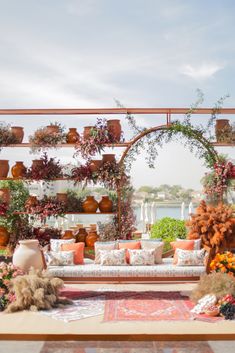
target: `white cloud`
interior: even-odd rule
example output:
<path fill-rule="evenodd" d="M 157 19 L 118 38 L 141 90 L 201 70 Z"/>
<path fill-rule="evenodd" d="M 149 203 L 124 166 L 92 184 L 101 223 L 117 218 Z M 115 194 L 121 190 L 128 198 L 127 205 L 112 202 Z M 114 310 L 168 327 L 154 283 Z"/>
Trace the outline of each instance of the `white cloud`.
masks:
<path fill-rule="evenodd" d="M 215 76 L 213 75 L 219 71 L 219 70 L 223 69 L 223 66 L 213 63 L 209 64 L 202 64 L 198 66 L 194 66 L 189 64 L 185 65 L 180 69 L 180 73 L 184 75 L 188 76 L 196 80 L 201 80 L 209 78 Z"/>

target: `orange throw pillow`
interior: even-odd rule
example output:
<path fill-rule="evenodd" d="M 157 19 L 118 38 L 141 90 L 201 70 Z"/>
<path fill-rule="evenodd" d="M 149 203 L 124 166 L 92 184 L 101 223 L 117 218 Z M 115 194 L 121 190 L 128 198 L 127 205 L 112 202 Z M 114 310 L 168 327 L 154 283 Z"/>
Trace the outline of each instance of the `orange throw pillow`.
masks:
<path fill-rule="evenodd" d="M 189 250 L 194 250 L 194 240 L 189 241 L 189 240 L 184 241 L 182 240 L 183 241 L 179 241 L 171 242 L 170 244 L 174 250 L 175 251 L 174 255 L 173 264 L 177 264 L 178 260 L 175 249 L 176 251 L 177 247 L 178 249 Z"/>
<path fill-rule="evenodd" d="M 74 264 L 76 265 L 80 264 L 84 264 L 84 248 L 85 244 L 82 242 L 77 242 L 79 243 L 66 244 L 62 244 L 61 246 L 61 250 L 64 251 L 75 251 L 74 254 Z"/>
<path fill-rule="evenodd" d="M 118 249 L 126 249 L 126 261 L 129 265 L 130 261 L 130 257 L 128 249 L 134 250 L 139 249 L 141 249 L 141 245 L 140 241 L 136 241 L 138 242 L 119 242 L 118 245 Z"/>

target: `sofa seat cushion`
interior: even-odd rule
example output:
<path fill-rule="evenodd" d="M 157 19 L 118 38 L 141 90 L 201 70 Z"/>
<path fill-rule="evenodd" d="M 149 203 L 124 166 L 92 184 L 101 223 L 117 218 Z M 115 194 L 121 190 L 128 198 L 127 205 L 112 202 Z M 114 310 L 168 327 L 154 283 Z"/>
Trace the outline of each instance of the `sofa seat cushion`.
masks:
<path fill-rule="evenodd" d="M 116 277 L 131 277 L 135 278 L 142 277 L 147 277 L 151 278 L 160 277 L 198 277 L 207 272 L 205 266 L 179 266 L 173 265 L 173 258 L 164 258 L 162 264 L 159 264 L 147 266 L 103 266 L 98 264 L 90 263 L 85 263 L 84 265 L 64 266 L 58 266 L 48 267 L 48 271 L 54 276 L 59 277 L 89 278 L 94 279 L 97 277 L 109 278 Z"/>

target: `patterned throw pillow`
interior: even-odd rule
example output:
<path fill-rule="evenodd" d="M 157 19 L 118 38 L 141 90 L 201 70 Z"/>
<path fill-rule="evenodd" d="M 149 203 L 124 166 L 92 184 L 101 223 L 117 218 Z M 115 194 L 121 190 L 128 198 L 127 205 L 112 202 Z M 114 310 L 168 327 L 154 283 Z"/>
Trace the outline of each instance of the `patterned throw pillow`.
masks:
<path fill-rule="evenodd" d="M 64 251 L 74 251 L 74 263 L 75 265 L 84 264 L 84 248 L 85 244 L 82 242 L 77 242 L 79 243 L 67 244 L 62 244 L 61 246 L 61 250 Z"/>
<path fill-rule="evenodd" d="M 157 241 L 145 240 L 141 240 L 141 248 L 144 249 L 154 249 L 155 251 L 154 250 L 155 259 L 155 263 L 158 264 L 162 263 L 162 256 L 164 244 L 164 242 Z"/>
<path fill-rule="evenodd" d="M 175 251 L 174 254 L 173 264 L 176 264 L 177 262 L 177 256 L 176 249 L 191 250 L 195 249 L 194 248 L 194 241 L 192 240 L 181 240 L 183 241 L 179 241 L 171 242 L 170 244 L 174 250 Z"/>
<path fill-rule="evenodd" d="M 125 249 L 120 249 L 122 250 L 100 250 L 100 261 L 101 265 L 110 266 L 126 265 L 126 254 Z"/>
<path fill-rule="evenodd" d="M 129 249 L 133 250 L 136 249 L 141 249 L 141 245 L 140 241 L 131 241 L 127 240 L 129 241 L 122 241 L 118 243 L 118 248 L 121 249 L 126 249 L 126 261 L 129 265 L 129 258 L 130 260 L 129 253 Z"/>
<path fill-rule="evenodd" d="M 117 249 L 117 242 L 114 241 L 110 242 L 97 242 L 99 241 L 95 242 L 95 264 L 99 264 L 101 263 L 100 256 L 100 250 L 113 250 Z"/>
<path fill-rule="evenodd" d="M 70 251 L 52 252 L 53 251 L 46 253 L 46 257 L 47 265 L 50 266 L 70 266 L 74 265 L 74 251 Z"/>
<path fill-rule="evenodd" d="M 179 266 L 200 266 L 204 265 L 204 261 L 206 253 L 207 252 L 203 249 L 199 250 L 188 250 L 176 249 L 177 257 L 177 261 L 176 265 Z"/>
<path fill-rule="evenodd" d="M 140 250 L 129 250 L 130 260 L 130 265 L 154 265 L 155 263 L 155 249 L 142 249 Z"/>
<path fill-rule="evenodd" d="M 61 245 L 64 244 L 70 244 L 75 243 L 75 239 L 50 239 L 50 243 L 51 251 L 53 252 L 57 252 L 61 251 Z"/>

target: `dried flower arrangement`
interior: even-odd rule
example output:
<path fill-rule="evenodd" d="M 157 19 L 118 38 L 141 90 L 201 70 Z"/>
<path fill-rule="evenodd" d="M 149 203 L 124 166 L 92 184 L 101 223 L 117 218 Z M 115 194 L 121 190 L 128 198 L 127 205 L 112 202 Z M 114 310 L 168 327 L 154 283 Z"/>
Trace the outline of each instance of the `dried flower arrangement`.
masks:
<path fill-rule="evenodd" d="M 191 216 L 191 220 L 187 221 L 186 225 L 190 228 L 188 236 L 189 239 L 196 239 L 201 237 L 202 243 L 213 248 L 216 253 L 217 253 L 229 248 L 229 244 L 235 239 L 235 219 L 233 216 L 233 207 L 223 204 L 216 206 L 207 205 L 205 201 L 201 201 L 201 202 L 195 213 Z"/>
<path fill-rule="evenodd" d="M 7 124 L 0 123 L 0 152 L 2 148 L 2 147 L 17 143 L 18 141 L 16 137 L 11 131 L 10 125 L 5 125 Z"/>
<path fill-rule="evenodd" d="M 14 293 L 11 288 L 11 279 L 23 274 L 23 272 L 19 269 L 14 266 L 10 262 L 9 264 L 2 262 L 0 264 L 0 311 L 4 311 L 6 307 L 15 300 L 15 296 Z"/>
<path fill-rule="evenodd" d="M 33 206 L 29 205 L 26 204 L 25 209 L 27 213 L 31 215 L 31 218 L 35 218 L 35 217 L 45 222 L 47 217 L 48 218 L 53 216 L 54 217 L 63 217 L 65 212 L 65 205 L 57 200 L 56 197 L 49 197 L 45 195 L 43 199 L 39 200 L 37 205 Z"/>
<path fill-rule="evenodd" d="M 60 124 L 60 123 L 56 122 L 52 123 L 48 126 L 55 126 L 58 128 L 54 131 L 52 131 L 46 127 L 42 127 L 35 131 L 34 135 L 29 136 L 29 142 L 31 145 L 31 152 L 33 153 L 37 153 L 49 148 L 55 148 L 60 144 L 66 143 L 66 138 L 65 127 Z"/>
<path fill-rule="evenodd" d="M 61 166 L 59 161 L 54 158 L 49 158 L 46 152 L 44 152 L 41 158 L 39 159 L 43 161 L 42 167 L 41 165 L 33 167 L 28 168 L 26 173 L 26 177 L 27 179 L 40 180 L 50 180 L 63 177 L 63 170 L 62 172 L 63 167 Z"/>

